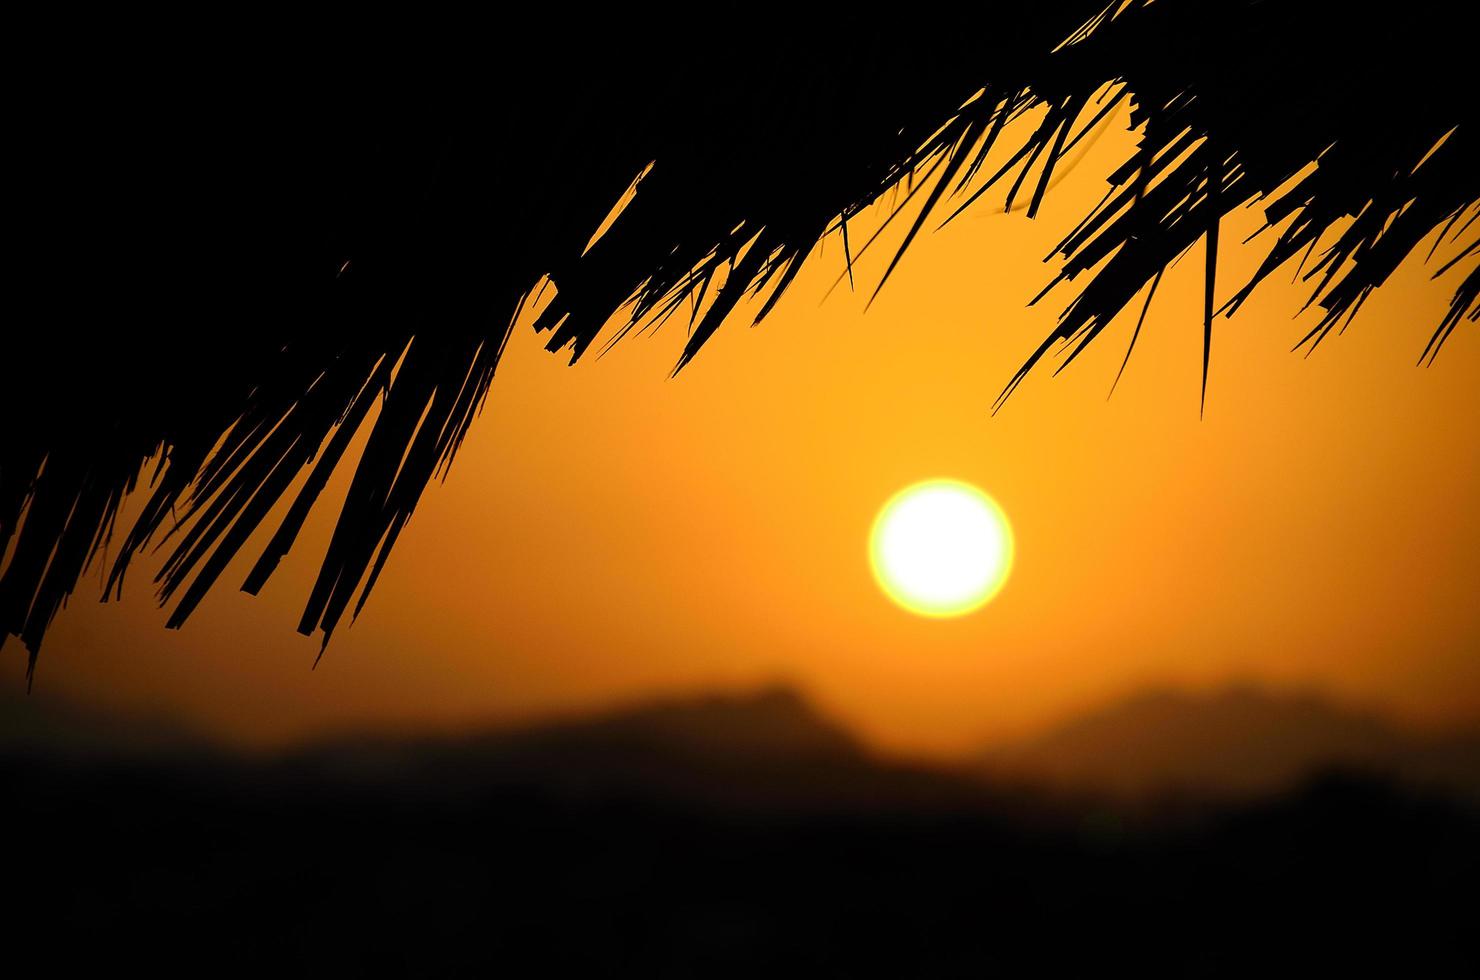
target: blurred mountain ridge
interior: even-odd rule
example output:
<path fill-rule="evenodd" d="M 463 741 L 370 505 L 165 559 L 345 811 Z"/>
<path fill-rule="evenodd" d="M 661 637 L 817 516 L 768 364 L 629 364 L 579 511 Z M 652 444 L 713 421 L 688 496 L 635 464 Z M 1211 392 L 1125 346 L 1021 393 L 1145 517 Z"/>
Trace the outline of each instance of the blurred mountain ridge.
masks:
<path fill-rule="evenodd" d="M 990 779 L 1032 782 L 1047 787 L 1104 794 L 1123 799 L 1172 793 L 1221 798 L 1244 798 L 1277 794 L 1322 771 L 1340 770 L 1480 798 L 1480 731 L 1456 731 L 1434 734 L 1409 731 L 1375 713 L 1347 707 L 1315 692 L 1283 693 L 1252 684 L 1237 684 L 1198 694 L 1156 687 L 1074 716 L 1039 735 L 988 748 L 981 753 L 978 770 Z"/>
<path fill-rule="evenodd" d="M 481 725 L 456 733 L 413 733 L 366 730 L 310 740 L 267 755 L 237 753 L 167 715 L 99 710 L 37 696 L 0 699 L 0 755 L 104 764 L 209 764 L 226 778 L 244 768 L 291 775 L 295 783 L 399 784 L 435 795 L 525 788 L 562 796 L 651 796 L 724 806 L 773 807 L 975 809 L 1006 800 L 1096 798 L 1130 803 L 1175 797 L 1216 802 L 1280 795 L 1325 772 L 1343 772 L 1480 801 L 1480 731 L 1422 735 L 1314 693 L 1284 694 L 1245 683 L 1200 694 L 1153 688 L 1078 714 L 1035 736 L 987 748 L 962 764 L 919 761 L 882 754 L 823 713 L 797 685 L 774 683 L 755 689 L 663 697 L 527 722 Z"/>

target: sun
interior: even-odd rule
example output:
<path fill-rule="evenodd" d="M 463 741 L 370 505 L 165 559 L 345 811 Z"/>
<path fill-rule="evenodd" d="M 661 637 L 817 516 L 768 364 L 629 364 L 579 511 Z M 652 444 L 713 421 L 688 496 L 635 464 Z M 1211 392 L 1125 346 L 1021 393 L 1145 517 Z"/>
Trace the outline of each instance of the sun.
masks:
<path fill-rule="evenodd" d="M 992 599 L 1005 583 L 1013 560 L 1013 536 L 1005 514 L 993 499 L 975 486 L 953 479 L 933 479 L 909 486 L 892 497 L 881 510 L 870 533 L 869 552 L 873 571 L 885 593 L 903 608 L 922 616 L 942 618 L 958 616 L 974 611 Z"/>

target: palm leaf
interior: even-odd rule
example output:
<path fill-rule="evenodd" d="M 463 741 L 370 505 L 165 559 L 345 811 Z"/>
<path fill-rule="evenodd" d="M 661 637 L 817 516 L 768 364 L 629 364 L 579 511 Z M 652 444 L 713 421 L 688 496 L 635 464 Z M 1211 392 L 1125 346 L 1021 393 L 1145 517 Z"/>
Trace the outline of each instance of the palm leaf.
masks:
<path fill-rule="evenodd" d="M 257 592 L 289 549 L 358 430 L 375 416 L 299 628 L 327 639 L 363 603 L 429 480 L 446 469 L 486 396 L 512 323 L 542 276 L 558 288 L 535 322 L 551 349 L 579 359 L 618 310 L 630 326 L 691 310 L 686 365 L 748 294 L 762 293 L 765 316 L 823 236 L 846 231 L 849 219 L 902 183 L 923 205 L 889 271 L 933 216 L 945 219 L 998 187 L 1031 217 L 1052 187 L 1055 169 L 1119 103 L 1130 102 L 1140 145 L 1109 178 L 1110 193 L 1059 246 L 1060 271 L 1041 295 L 1080 281 L 1056 328 L 1005 386 L 1004 399 L 1047 352 L 1067 343 L 1071 360 L 1143 292 L 1142 318 L 1165 268 L 1201 240 L 1205 242 L 1204 387 L 1219 315 L 1232 315 L 1263 278 L 1300 255 L 1322 316 L 1306 341 L 1318 344 L 1437 229 L 1440 274 L 1474 259 L 1480 183 L 1469 36 L 1442 4 L 1418 1 L 1379 21 L 1330 0 L 1086 0 L 1045 5 L 977 5 L 934 20 L 843 15 L 810 23 L 759 22 L 752 8 L 721 5 L 702 23 L 606 12 L 561 23 L 437 24 L 422 35 L 407 23 L 239 24 L 165 47 L 154 24 L 101 25 L 93 37 L 30 25 L 32 77 L 48 81 L 21 111 L 16 207 L 25 250 L 16 267 L 25 312 L 6 336 L 0 455 L 0 634 L 20 637 L 33 671 L 46 627 L 92 561 L 106 561 L 105 596 L 119 592 L 133 556 L 153 542 L 170 549 L 155 584 L 179 626 L 283 501 L 290 503 L 242 586 Z M 1218 303 L 1217 256 L 1222 218 L 1257 200 L 1269 223 L 1260 270 Z M 1480 272 L 1470 266 L 1421 358 L 1430 362 L 1461 323 L 1480 320 Z M 117 508 L 154 457 L 143 514 L 114 541 Z M 591 236 L 640 172 L 642 187 L 594 244 Z M 1008 147 L 1008 121 L 1037 110 L 1040 125 Z M 989 153 L 1001 149 L 1009 163 L 988 174 Z"/>

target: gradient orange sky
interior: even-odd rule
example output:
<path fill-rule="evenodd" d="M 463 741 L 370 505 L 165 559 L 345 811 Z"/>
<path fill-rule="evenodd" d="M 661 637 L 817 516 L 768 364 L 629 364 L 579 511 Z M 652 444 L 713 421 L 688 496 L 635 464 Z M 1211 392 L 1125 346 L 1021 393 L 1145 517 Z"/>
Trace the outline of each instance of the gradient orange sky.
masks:
<path fill-rule="evenodd" d="M 339 632 L 316 671 L 317 641 L 292 632 L 334 517 L 322 508 L 260 598 L 220 589 L 179 632 L 166 631 L 149 582 L 155 561 L 137 562 L 122 602 L 99 604 L 86 582 L 48 635 L 35 679 L 38 691 L 97 704 L 168 713 L 221 737 L 263 746 L 350 726 L 437 727 L 528 718 L 647 697 L 788 680 L 807 690 L 827 712 L 886 749 L 945 755 L 1031 730 L 1148 685 L 1200 688 L 1236 681 L 1314 688 L 1425 727 L 1480 723 L 1480 331 L 1461 325 L 1431 369 L 1414 366 L 1464 265 L 1438 284 L 1414 261 L 1366 303 L 1354 325 L 1306 358 L 1289 351 L 1318 315 L 1292 317 L 1307 292 L 1278 275 L 1215 332 L 1206 418 L 1198 420 L 1201 248 L 1168 274 L 1118 392 L 1106 398 L 1134 322 L 1126 314 L 1062 376 L 1038 370 L 994 418 L 990 403 L 1072 296 L 1072 285 L 1025 309 L 1055 267 L 1040 260 L 1103 192 L 1103 178 L 1133 137 L 1114 131 L 1053 191 L 1037 221 L 981 207 L 915 245 L 867 313 L 864 304 L 891 253 L 886 240 L 858 264 L 859 291 L 824 294 L 844 267 L 840 241 L 829 238 L 770 318 L 752 331 L 737 317 L 676 380 L 666 378 L 685 337 L 678 320 L 571 368 L 526 327 L 515 332 L 485 408 L 446 482 L 429 489 L 360 620 Z M 1018 548 L 1012 576 L 992 604 L 959 620 L 922 619 L 890 603 L 871 578 L 866 548 L 869 525 L 884 500 L 906 484 L 937 475 L 967 480 L 989 491 L 1011 518 Z M 1225 247 L 1219 298 L 1241 283 L 1258 256 Z M 1223 240 L 1240 241 L 1259 221 L 1253 209 Z M 256 553 L 250 545 L 222 585 L 241 580 Z M 18 646 L 5 685 L 25 689 Z"/>

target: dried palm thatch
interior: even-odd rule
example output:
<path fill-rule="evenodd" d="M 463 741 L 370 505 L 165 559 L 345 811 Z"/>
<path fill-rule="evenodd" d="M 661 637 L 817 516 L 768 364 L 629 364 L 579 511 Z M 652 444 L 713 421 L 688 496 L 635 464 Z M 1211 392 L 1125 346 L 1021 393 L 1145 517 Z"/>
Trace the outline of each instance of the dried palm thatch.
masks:
<path fill-rule="evenodd" d="M 980 4 L 928 22 L 840 14 L 797 23 L 723 3 L 682 22 L 624 12 L 466 23 L 93 23 L 21 30 L 27 61 L 12 193 L 22 250 L 12 266 L 21 298 L 5 337 L 0 456 L 0 634 L 20 637 L 33 670 L 46 627 L 92 561 L 104 563 L 105 598 L 119 591 L 133 555 L 153 541 L 170 549 L 156 586 L 180 626 L 282 499 L 292 503 L 241 587 L 256 593 L 290 547 L 333 470 L 353 465 L 353 479 L 298 628 L 328 638 L 347 612 L 359 611 L 428 481 L 446 469 L 484 399 L 512 323 L 542 275 L 559 288 L 535 325 L 575 361 L 619 309 L 630 325 L 683 312 L 691 321 L 681 369 L 748 295 L 761 294 L 764 317 L 822 236 L 840 231 L 852 265 L 848 220 L 902 182 L 924 203 L 903 244 L 998 186 L 1033 216 L 1058 165 L 1115 106 L 1129 102 L 1140 145 L 1114 174 L 1105 200 L 1062 242 L 1059 281 L 1084 278 L 1055 329 L 1006 387 L 1002 397 L 1056 344 L 1076 355 L 1144 291 L 1148 305 L 1166 267 L 1205 240 L 1204 385 L 1215 316 L 1232 314 L 1265 275 L 1300 254 L 1322 316 L 1309 345 L 1347 321 L 1400 261 L 1440 228 L 1439 274 L 1476 255 L 1480 185 L 1470 38 L 1438 2 L 1410 2 L 1379 21 L 1331 0 L 1071 0 L 1054 4 Z M 1219 304 L 1214 290 L 1221 218 L 1260 198 L 1269 222 L 1264 266 Z M 1461 323 L 1480 319 L 1480 273 L 1470 267 L 1422 358 L 1430 361 Z M 115 529 L 119 505 L 152 457 L 147 504 L 132 526 Z M 641 191 L 595 243 L 591 236 L 639 172 Z M 1036 129 L 1004 148 L 1007 122 L 1040 111 Z M 363 454 L 351 464 L 345 451 L 379 403 Z M 992 149 L 1012 151 L 1006 166 L 986 171 Z"/>

